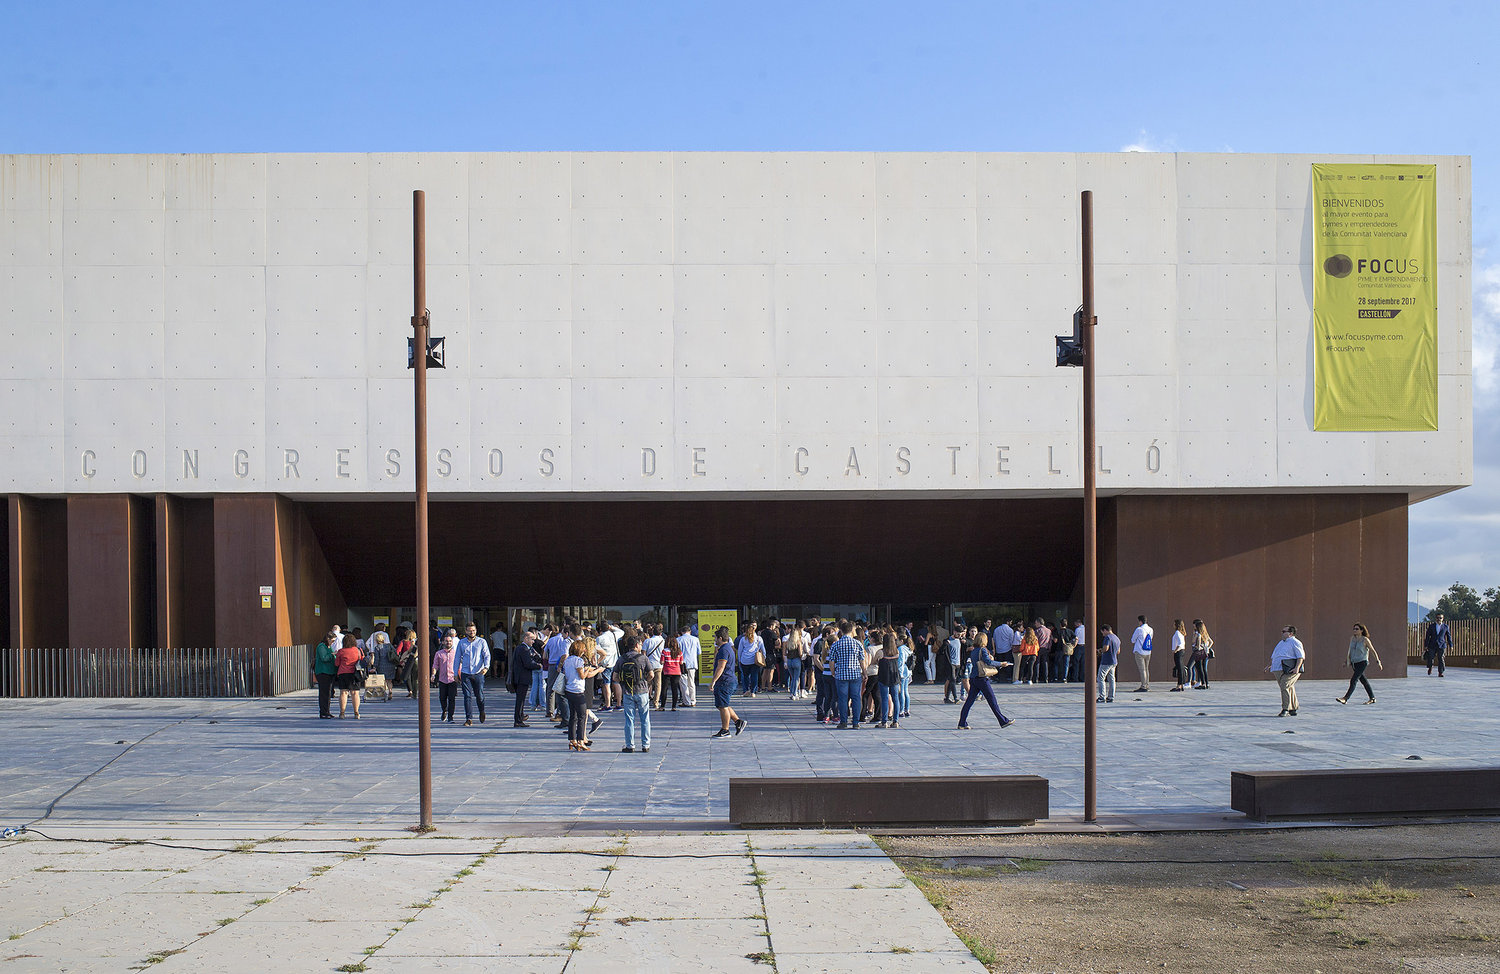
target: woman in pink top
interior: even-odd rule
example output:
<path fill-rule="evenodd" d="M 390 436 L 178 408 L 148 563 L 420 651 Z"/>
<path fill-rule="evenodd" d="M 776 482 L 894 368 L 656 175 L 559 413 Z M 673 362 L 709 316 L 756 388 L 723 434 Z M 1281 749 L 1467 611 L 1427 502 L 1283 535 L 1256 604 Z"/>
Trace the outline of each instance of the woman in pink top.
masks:
<path fill-rule="evenodd" d="M 672 701 L 671 710 L 675 711 L 680 703 L 685 702 L 681 681 L 683 658 L 683 653 L 673 640 L 668 640 L 662 653 L 663 678 L 671 692 Z M 664 691 L 658 711 L 665 710 L 666 696 Z"/>
<path fill-rule="evenodd" d="M 458 684 L 458 675 L 456 669 L 456 652 L 457 638 L 454 629 L 449 629 L 441 642 L 440 646 L 433 656 L 433 668 L 438 683 L 440 711 L 440 721 L 454 722 L 454 714 L 456 703 Z"/>

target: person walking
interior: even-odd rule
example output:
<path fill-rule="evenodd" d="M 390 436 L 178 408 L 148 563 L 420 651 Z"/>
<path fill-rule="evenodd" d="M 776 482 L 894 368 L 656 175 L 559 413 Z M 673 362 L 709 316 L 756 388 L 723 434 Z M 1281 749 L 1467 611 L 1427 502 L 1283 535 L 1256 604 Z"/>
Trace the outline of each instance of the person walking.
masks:
<path fill-rule="evenodd" d="M 1281 710 L 1277 717 L 1298 715 L 1298 702 L 1295 685 L 1303 670 L 1305 661 L 1305 651 L 1302 643 L 1296 637 L 1296 626 L 1287 626 L 1282 629 L 1282 638 L 1273 649 L 1270 664 L 1265 671 L 1276 675 L 1281 694 Z"/>
<path fill-rule="evenodd" d="M 714 668 L 711 677 L 711 684 L 715 705 L 720 714 L 721 728 L 711 738 L 722 738 L 730 736 L 732 723 L 736 735 L 743 731 L 747 722 L 736 713 L 731 704 L 735 684 L 733 676 L 736 653 L 730 642 L 729 628 L 721 625 L 714 633 L 715 651 Z"/>
<path fill-rule="evenodd" d="M 1132 652 L 1140 677 L 1140 685 L 1132 692 L 1146 692 L 1150 691 L 1149 680 L 1150 655 L 1152 651 L 1154 631 L 1148 623 L 1145 615 L 1138 615 L 1139 625 L 1132 635 Z"/>
<path fill-rule="evenodd" d="M 352 696 L 353 719 L 360 719 L 360 693 L 365 679 L 360 669 L 364 656 L 357 644 L 357 638 L 351 633 L 343 636 L 342 646 L 335 655 L 340 709 L 338 716 L 341 720 L 345 716 L 346 706 Z"/>
<path fill-rule="evenodd" d="M 1182 619 L 1175 619 L 1171 645 L 1173 656 L 1173 676 L 1176 682 L 1171 692 L 1180 692 L 1185 691 L 1187 682 L 1187 669 L 1189 665 L 1185 659 L 1186 649 L 1186 628 Z"/>
<path fill-rule="evenodd" d="M 625 745 L 621 753 L 631 753 L 637 750 L 637 741 L 641 752 L 650 752 L 650 666 L 634 634 L 624 634 L 619 641 L 619 659 L 615 668 L 622 694 Z"/>
<path fill-rule="evenodd" d="M 454 722 L 459 679 L 456 656 L 457 642 L 456 634 L 451 629 L 440 641 L 439 647 L 433 655 L 432 664 L 439 691 L 440 721 Z"/>
<path fill-rule="evenodd" d="M 1215 657 L 1214 642 L 1201 618 L 1192 622 L 1194 627 L 1193 646 L 1190 658 L 1190 686 L 1194 689 L 1209 689 L 1208 662 Z"/>
<path fill-rule="evenodd" d="M 465 708 L 466 719 L 464 726 L 473 726 L 473 706 L 477 705 L 479 721 L 482 725 L 486 718 L 484 694 L 484 679 L 489 669 L 491 661 L 489 646 L 486 640 L 478 635 L 476 626 L 471 623 L 466 628 L 466 636 L 457 643 L 457 666 Z"/>
<path fill-rule="evenodd" d="M 1369 637 L 1368 629 L 1362 624 L 1357 622 L 1353 626 L 1353 631 L 1347 653 L 1347 664 L 1353 669 L 1348 688 L 1343 696 L 1335 698 L 1338 703 L 1347 704 L 1349 698 L 1353 693 L 1357 684 L 1362 684 L 1368 696 L 1366 705 L 1375 703 L 1376 699 L 1373 689 L 1365 675 L 1368 664 L 1373 659 L 1378 668 L 1383 669 L 1383 665 L 1380 660 Z"/>
<path fill-rule="evenodd" d="M 332 719 L 331 703 L 338 671 L 337 663 L 335 658 L 337 650 L 342 647 L 335 630 L 330 629 L 323 641 L 318 644 L 315 650 L 313 670 L 318 690 L 319 719 Z"/>
<path fill-rule="evenodd" d="M 1434 664 L 1437 668 L 1439 677 L 1445 677 L 1445 664 L 1446 654 L 1453 644 L 1451 629 L 1446 624 L 1444 614 L 1438 611 L 1433 622 L 1429 625 L 1424 635 L 1424 658 L 1427 665 L 1427 675 L 1432 676 Z"/>
<path fill-rule="evenodd" d="M 1099 625 L 1100 630 L 1097 675 L 1097 689 L 1099 695 L 1096 702 L 1114 702 L 1116 686 L 1116 672 L 1121 644 L 1119 639 L 1109 624 Z"/>
<path fill-rule="evenodd" d="M 1003 730 L 1015 722 L 1003 714 L 998 705 L 990 681 L 1005 666 L 1014 666 L 1008 661 L 997 662 L 989 651 L 987 635 L 980 633 L 976 635 L 970 655 L 972 670 L 968 693 L 961 710 L 957 729 L 964 730 L 970 729 L 966 719 L 977 696 L 983 695 Z"/>

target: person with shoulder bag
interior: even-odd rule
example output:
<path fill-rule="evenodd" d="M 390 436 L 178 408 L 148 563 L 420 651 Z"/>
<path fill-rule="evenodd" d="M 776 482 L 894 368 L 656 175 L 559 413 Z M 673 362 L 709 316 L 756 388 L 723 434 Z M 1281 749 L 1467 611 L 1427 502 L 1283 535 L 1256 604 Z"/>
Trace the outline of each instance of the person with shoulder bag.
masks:
<path fill-rule="evenodd" d="M 332 719 L 331 704 L 338 669 L 335 657 L 337 649 L 342 647 L 336 630 L 331 629 L 315 649 L 313 671 L 318 690 L 319 719 Z M 336 648 L 334 643 L 340 643 Z"/>
<path fill-rule="evenodd" d="M 1002 729 L 1011 725 L 1014 721 L 1001 712 L 989 680 L 998 675 L 1001 666 L 990 653 L 987 634 L 977 633 L 969 658 L 973 668 L 967 696 L 961 710 L 957 729 L 965 730 L 970 729 L 966 719 L 976 698 L 982 694 L 996 717 Z M 1013 666 L 1009 661 L 1004 666 Z"/>
<path fill-rule="evenodd" d="M 1208 662 L 1215 657 L 1214 644 L 1203 621 L 1196 618 L 1193 622 L 1194 630 L 1193 647 L 1189 663 L 1191 689 L 1209 689 L 1208 670 Z"/>

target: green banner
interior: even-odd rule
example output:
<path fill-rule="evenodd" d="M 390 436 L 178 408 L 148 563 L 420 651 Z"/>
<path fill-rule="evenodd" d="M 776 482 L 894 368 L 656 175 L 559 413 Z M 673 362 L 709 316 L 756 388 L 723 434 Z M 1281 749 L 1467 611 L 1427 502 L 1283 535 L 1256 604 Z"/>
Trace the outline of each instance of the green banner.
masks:
<path fill-rule="evenodd" d="M 1314 218 L 1314 430 L 1323 431 L 1437 430 L 1437 325 L 1436 166 L 1428 165 L 1376 164 L 1316 164 L 1312 165 Z"/>

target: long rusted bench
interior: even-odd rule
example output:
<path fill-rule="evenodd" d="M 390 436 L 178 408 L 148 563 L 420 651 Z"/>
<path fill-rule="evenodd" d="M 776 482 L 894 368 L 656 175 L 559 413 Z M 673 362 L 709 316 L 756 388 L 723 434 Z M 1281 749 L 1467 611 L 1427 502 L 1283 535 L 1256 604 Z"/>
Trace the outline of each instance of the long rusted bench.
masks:
<path fill-rule="evenodd" d="M 810 827 L 938 825 L 972 826 L 1031 823 L 1049 816 L 1049 780 L 1032 774 L 1007 776 L 811 777 L 781 778 L 732 778 L 729 783 L 729 819 L 737 827 Z"/>
<path fill-rule="evenodd" d="M 1276 819 L 1381 815 L 1500 814 L 1500 768 L 1379 768 L 1357 769 L 1231 772 L 1231 807 L 1261 821 Z"/>

